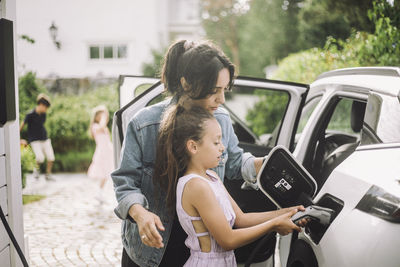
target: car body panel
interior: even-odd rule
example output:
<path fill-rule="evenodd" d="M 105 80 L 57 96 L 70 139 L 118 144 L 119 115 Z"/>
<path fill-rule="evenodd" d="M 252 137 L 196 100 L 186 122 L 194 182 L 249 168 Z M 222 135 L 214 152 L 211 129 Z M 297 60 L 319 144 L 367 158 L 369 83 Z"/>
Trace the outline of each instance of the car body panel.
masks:
<path fill-rule="evenodd" d="M 400 224 L 390 222 L 363 212 L 355 208 L 365 194 L 372 185 L 376 185 L 384 189 L 389 193 L 396 196 L 400 196 L 400 144 L 393 144 L 392 148 L 377 150 L 370 150 L 356 151 L 334 170 L 329 179 L 315 199 L 318 203 L 320 197 L 327 193 L 332 194 L 341 199 L 345 200 L 344 208 L 321 240 L 319 245 L 314 244 L 306 233 L 299 234 L 299 238 L 305 240 L 312 245 L 320 266 L 378 266 L 384 264 L 384 266 L 398 266 L 400 259 L 398 249 L 400 242 L 398 235 L 400 228 Z"/>

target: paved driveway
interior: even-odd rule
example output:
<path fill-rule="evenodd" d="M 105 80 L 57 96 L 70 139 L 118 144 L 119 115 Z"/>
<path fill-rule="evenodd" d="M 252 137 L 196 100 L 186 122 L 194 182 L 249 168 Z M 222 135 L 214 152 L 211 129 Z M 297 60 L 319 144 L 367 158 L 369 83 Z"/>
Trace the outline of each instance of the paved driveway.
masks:
<path fill-rule="evenodd" d="M 96 198 L 99 188 L 95 180 L 90 179 L 84 174 L 54 174 L 55 181 L 46 182 L 42 175 L 38 181 L 31 176 L 27 176 L 27 185 L 23 192 L 25 194 L 39 194 L 46 195 L 45 199 L 24 206 L 24 229 L 28 239 L 30 266 L 120 266 L 122 247 L 120 235 L 120 221 L 113 212 L 115 202 L 111 179 L 106 185 L 105 194 L 106 203 L 101 205 Z"/>

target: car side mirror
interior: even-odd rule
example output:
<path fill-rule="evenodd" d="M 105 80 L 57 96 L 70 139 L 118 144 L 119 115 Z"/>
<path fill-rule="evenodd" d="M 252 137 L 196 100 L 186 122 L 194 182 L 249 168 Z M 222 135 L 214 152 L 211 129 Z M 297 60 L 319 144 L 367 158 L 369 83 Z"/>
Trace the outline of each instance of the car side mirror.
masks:
<path fill-rule="evenodd" d="M 317 189 L 317 185 L 315 180 L 301 164 L 296 161 L 296 160 L 289 150 L 283 146 L 279 145 L 272 149 L 266 158 L 257 176 L 257 182 L 260 189 L 278 208 L 288 207 L 302 204 L 307 207 L 310 203 L 305 200 L 310 199 L 315 196 Z"/>

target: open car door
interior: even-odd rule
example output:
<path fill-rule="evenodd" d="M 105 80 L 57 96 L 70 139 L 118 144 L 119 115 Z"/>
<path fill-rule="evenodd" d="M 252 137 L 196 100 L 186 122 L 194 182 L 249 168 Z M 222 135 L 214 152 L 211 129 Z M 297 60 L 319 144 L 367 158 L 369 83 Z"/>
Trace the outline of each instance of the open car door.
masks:
<path fill-rule="evenodd" d="M 239 141 L 239 145 L 245 152 L 249 152 L 258 157 L 266 156 L 276 145 L 282 145 L 292 150 L 295 135 L 302 108 L 310 86 L 302 84 L 244 77 L 237 77 L 235 81 L 233 90 L 225 95 L 226 100 L 224 106 L 230 113 L 234 129 Z M 163 100 L 166 96 L 163 85 L 157 79 L 132 76 L 121 76 L 119 91 L 121 108 L 114 115 L 112 132 L 116 166 L 119 165 L 121 148 L 128 123 L 138 110 Z M 233 180 L 224 179 L 224 184 L 229 192 L 244 212 L 264 211 L 276 209 L 275 205 L 259 190 L 243 188 L 243 179 Z M 257 263 L 267 259 L 273 254 L 275 245 L 274 237 L 254 258 Z M 235 251 L 238 262 L 245 262 L 258 241 L 256 241 Z"/>

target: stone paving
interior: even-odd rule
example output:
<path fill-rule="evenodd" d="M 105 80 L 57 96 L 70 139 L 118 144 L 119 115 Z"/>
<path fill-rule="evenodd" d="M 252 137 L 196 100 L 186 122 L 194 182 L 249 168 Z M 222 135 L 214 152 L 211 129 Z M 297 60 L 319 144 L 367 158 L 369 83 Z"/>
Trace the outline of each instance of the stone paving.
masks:
<path fill-rule="evenodd" d="M 45 181 L 43 175 L 37 180 L 28 174 L 27 185 L 22 194 L 39 194 L 46 195 L 45 199 L 24 206 L 24 227 L 28 245 L 27 257 L 29 257 L 30 266 L 120 266 L 122 247 L 120 235 L 120 220 L 115 216 L 113 209 L 116 204 L 111 181 L 107 182 L 104 192 L 105 203 L 101 204 L 97 199 L 99 189 L 98 182 L 89 178 L 84 174 L 54 174 L 55 181 Z"/>

